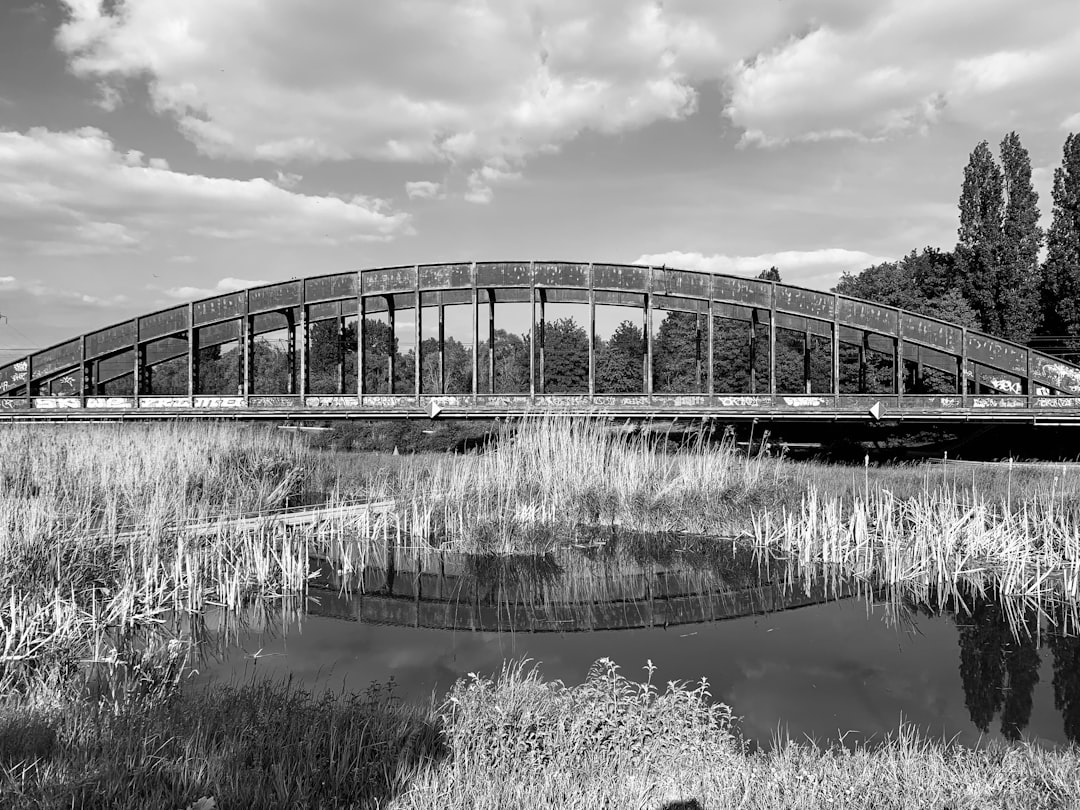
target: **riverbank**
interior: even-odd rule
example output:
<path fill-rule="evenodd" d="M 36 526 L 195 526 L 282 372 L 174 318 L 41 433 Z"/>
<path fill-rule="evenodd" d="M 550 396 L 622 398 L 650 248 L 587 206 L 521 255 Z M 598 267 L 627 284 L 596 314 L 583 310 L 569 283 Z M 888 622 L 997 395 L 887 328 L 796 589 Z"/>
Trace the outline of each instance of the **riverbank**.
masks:
<path fill-rule="evenodd" d="M 361 694 L 308 693 L 288 683 L 262 681 L 161 694 L 132 691 L 118 703 L 61 700 L 40 695 L 34 701 L 0 705 L 0 804 L 6 808 L 284 807 L 499 808 L 663 808 L 694 800 L 703 808 L 1065 808 L 1080 802 L 1080 757 L 1075 747 L 1050 750 L 1027 743 L 968 749 L 922 738 L 909 728 L 873 746 L 824 748 L 788 740 L 769 750 L 748 751 L 738 742 L 727 707 L 713 703 L 704 684 L 652 685 L 650 671 L 640 681 L 625 679 L 611 662 L 598 662 L 583 685 L 546 682 L 538 670 L 511 664 L 495 678 L 470 677 L 458 682 L 443 702 L 426 706 L 403 705 L 388 687 L 374 687 Z"/>
<path fill-rule="evenodd" d="M 402 456 L 354 455 L 314 449 L 299 435 L 253 426 L 184 424 L 18 428 L 0 433 L 0 590 L 8 607 L 0 635 L 0 687 L 23 688 L 46 672 L 75 670 L 86 661 L 128 658 L 132 640 L 167 611 L 198 612 L 210 604 L 236 610 L 253 600 L 301 594 L 307 586 L 313 558 L 330 561 L 344 582 L 356 581 L 365 564 L 389 545 L 488 553 L 542 554 L 575 543 L 603 545 L 617 534 L 725 539 L 786 562 L 791 575 L 812 581 L 815 575 L 916 589 L 922 598 L 950 599 L 957 586 L 1000 589 L 1005 596 L 1075 605 L 1080 594 L 1080 475 L 1053 468 L 1010 470 L 939 466 L 839 467 L 746 453 L 706 434 L 681 447 L 658 446 L 650 436 L 616 430 L 603 421 L 547 416 L 504 425 L 496 441 L 481 453 Z M 274 509 L 312 500 L 333 505 L 347 501 L 390 501 L 394 506 L 377 514 L 322 521 L 303 531 L 286 530 L 273 516 Z M 228 518 L 253 512 L 267 515 L 240 528 Z M 202 527 L 197 534 L 184 529 L 194 521 Z"/>
<path fill-rule="evenodd" d="M 1080 580 L 1080 477 L 1062 469 L 1007 470 L 960 467 L 834 467 L 745 452 L 709 437 L 675 448 L 597 421 L 542 417 L 508 426 L 483 453 L 379 457 L 317 450 L 295 434 L 234 425 L 88 426 L 12 429 L 0 435 L 0 780 L 3 806 L 186 806 L 205 796 L 220 806 L 280 806 L 300 797 L 316 806 L 594 806 L 662 807 L 667 800 L 697 798 L 703 806 L 1058 807 L 1077 800 L 1077 752 L 1026 745 L 970 750 L 918 738 L 908 730 L 872 749 L 823 749 L 789 743 L 754 754 L 740 748 L 724 717 L 714 717 L 692 685 L 664 696 L 616 678 L 626 705 L 596 703 L 608 692 L 568 689 L 515 669 L 493 682 L 467 681 L 441 706 L 404 706 L 385 693 L 326 696 L 263 683 L 201 692 L 183 688 L 188 637 L 162 634 L 164 614 L 198 616 L 210 604 L 229 610 L 304 593 L 314 558 L 329 560 L 347 582 L 387 546 L 526 554 L 551 551 L 579 541 L 602 549 L 613 535 L 689 537 L 698 545 L 723 539 L 781 558 L 794 572 L 906 586 L 905 593 L 947 599 L 950 589 L 999 587 L 1039 605 L 1046 599 L 1076 605 Z M 284 532 L 271 513 L 292 503 L 391 500 L 395 508 L 383 518 Z M 228 517 L 266 511 L 266 520 L 238 531 Z M 220 524 L 217 531 L 186 532 L 191 521 Z"/>

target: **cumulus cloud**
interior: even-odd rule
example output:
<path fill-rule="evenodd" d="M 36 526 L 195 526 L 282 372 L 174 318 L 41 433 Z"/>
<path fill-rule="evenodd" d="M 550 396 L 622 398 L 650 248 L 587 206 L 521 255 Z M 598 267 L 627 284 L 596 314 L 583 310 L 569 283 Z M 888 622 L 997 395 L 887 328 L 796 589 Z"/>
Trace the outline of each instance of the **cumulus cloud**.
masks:
<path fill-rule="evenodd" d="M 44 255 L 81 255 L 137 251 L 174 238 L 177 234 L 219 239 L 240 239 L 293 244 L 337 244 L 369 240 L 386 240 L 410 231 L 408 215 L 392 211 L 384 201 L 358 196 L 345 198 L 296 194 L 260 178 L 245 181 L 173 172 L 165 161 L 146 158 L 137 151 L 120 152 L 104 132 L 91 128 L 59 133 L 39 128 L 23 133 L 0 130 L 0 248 Z"/>
<path fill-rule="evenodd" d="M 299 0 L 225 9 L 214 0 L 194 0 L 179 4 L 166 0 L 64 0 L 68 14 L 55 39 L 77 75 L 113 88 L 146 78 L 154 108 L 175 118 L 182 133 L 208 155 L 284 163 L 356 158 L 465 164 L 468 170 L 507 163 L 519 167 L 529 156 L 557 149 L 586 130 L 615 134 L 690 115 L 698 104 L 694 76 L 721 74 L 720 66 L 737 55 L 731 44 L 741 26 L 717 27 L 700 18 L 700 0 L 662 5 L 651 0 L 604 0 L 588 4 L 518 0 L 479 0 L 465 4 L 410 0 L 389 4 L 334 4 L 317 9 Z M 468 190 L 475 199 L 489 195 L 492 184 L 476 182 Z"/>
<path fill-rule="evenodd" d="M 250 280 L 227 277 L 219 280 L 214 287 L 208 288 L 189 286 L 184 286 L 165 289 L 164 294 L 171 298 L 185 300 L 197 299 L 210 297 L 224 293 L 232 292 L 269 283 L 265 280 Z"/>
<path fill-rule="evenodd" d="M 705 85 L 724 87 L 727 119 L 743 130 L 745 144 L 779 146 L 793 141 L 850 138 L 872 140 L 926 130 L 947 117 L 984 126 L 1063 127 L 1080 115 L 1080 38 L 1074 0 L 1044 0 L 1035 14 L 1011 0 L 960 0 L 944 5 L 934 0 L 821 0 L 763 4 L 754 0 L 598 0 L 586 4 L 559 0 L 473 0 L 468 3 L 408 0 L 385 4 L 339 3 L 319 7 L 297 0 L 224 7 L 214 0 L 63 0 L 68 13 L 55 38 L 74 73 L 96 84 L 109 104 L 122 103 L 129 83 L 145 81 L 155 110 L 175 118 L 182 133 L 208 155 L 283 163 L 349 159 L 444 162 L 476 172 L 501 160 L 516 172 L 534 155 L 559 149 L 585 131 L 615 134 L 693 115 Z M 478 203 L 490 198 L 493 185 L 476 181 L 466 194 Z"/>
<path fill-rule="evenodd" d="M 743 143 L 775 147 L 793 141 L 813 141 L 842 138 L 876 140 L 902 133 L 924 132 L 945 117 L 984 127 L 1049 130 L 1059 127 L 1077 110 L 1080 93 L 1080 30 L 1076 25 L 1076 6 L 1069 0 L 1052 0 L 1040 6 L 1038 15 L 1028 14 L 1010 0 L 961 0 L 945 5 L 925 0 L 872 4 L 877 11 L 855 25 L 814 24 L 804 33 L 742 60 L 733 71 L 727 117 L 744 130 Z"/>
<path fill-rule="evenodd" d="M 467 181 L 467 190 L 464 196 L 466 201 L 478 204 L 487 204 L 494 198 L 494 186 L 520 180 L 522 176 L 520 172 L 511 170 L 506 160 L 496 159 L 469 174 Z"/>
<path fill-rule="evenodd" d="M 70 305 L 72 304 L 101 309 L 108 309 L 127 305 L 130 300 L 126 295 L 118 294 L 109 296 L 93 295 L 76 289 L 55 287 L 32 279 L 26 280 L 13 276 L 1 276 L 0 285 L 6 295 L 16 294 L 22 298 L 45 299 L 54 304 L 61 302 Z"/>
<path fill-rule="evenodd" d="M 807 251 L 785 251 L 748 256 L 731 256 L 723 254 L 706 255 L 698 252 L 669 251 L 665 253 L 641 255 L 633 264 L 658 266 L 753 277 L 772 266 L 777 266 L 785 283 L 824 289 L 833 287 L 843 272 L 855 272 L 891 259 L 859 251 L 840 248 L 827 248 Z"/>
<path fill-rule="evenodd" d="M 431 181 L 410 181 L 405 183 L 406 193 L 410 199 L 442 199 L 445 195 L 445 190 L 442 183 Z"/>

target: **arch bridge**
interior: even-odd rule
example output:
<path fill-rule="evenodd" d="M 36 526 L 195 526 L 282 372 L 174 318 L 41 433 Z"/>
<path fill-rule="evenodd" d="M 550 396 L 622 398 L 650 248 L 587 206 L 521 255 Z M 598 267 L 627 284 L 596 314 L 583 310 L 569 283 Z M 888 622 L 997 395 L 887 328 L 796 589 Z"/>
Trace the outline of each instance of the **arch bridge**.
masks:
<path fill-rule="evenodd" d="M 209 297 L 135 318 L 70 339 L 0 367 L 0 420 L 188 418 L 319 419 L 410 417 L 485 417 L 551 411 L 631 417 L 715 417 L 730 421 L 856 422 L 871 421 L 1069 424 L 1080 421 L 1080 368 L 1039 351 L 933 318 L 848 297 L 770 281 L 663 267 L 593 263 L 523 261 L 432 264 L 386 267 L 297 279 Z"/>

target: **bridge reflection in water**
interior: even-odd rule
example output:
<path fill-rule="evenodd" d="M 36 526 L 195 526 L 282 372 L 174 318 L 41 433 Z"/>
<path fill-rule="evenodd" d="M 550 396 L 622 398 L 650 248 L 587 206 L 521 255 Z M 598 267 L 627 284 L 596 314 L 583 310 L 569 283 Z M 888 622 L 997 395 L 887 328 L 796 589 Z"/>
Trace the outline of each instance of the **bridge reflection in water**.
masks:
<path fill-rule="evenodd" d="M 836 578 L 792 586 L 779 562 L 763 568 L 752 550 L 710 539 L 677 549 L 668 542 L 645 538 L 638 551 L 662 551 L 660 559 L 628 556 L 624 551 L 581 549 L 541 555 L 472 555 L 434 552 L 390 551 L 381 565 L 366 567 L 358 582 L 342 583 L 328 561 L 313 560 L 319 571 L 309 595 L 307 613 L 366 623 L 480 632 L 578 632 L 663 627 L 708 622 L 774 612 L 847 597 L 856 593 L 856 585 Z"/>
<path fill-rule="evenodd" d="M 464 670 L 499 664 L 472 642 L 435 642 L 428 630 L 529 636 L 516 646 L 552 665 L 563 657 L 608 655 L 618 648 L 626 662 L 678 653 L 686 660 L 672 661 L 697 676 L 706 668 L 714 685 L 737 683 L 758 697 L 757 711 L 780 712 L 750 735 L 766 744 L 780 720 L 818 735 L 832 735 L 843 712 L 858 716 L 868 702 L 872 727 L 842 726 L 867 733 L 892 727 L 896 714 L 886 721 L 878 708 L 896 709 L 917 725 L 928 722 L 932 734 L 960 735 L 965 744 L 979 744 L 987 732 L 1016 740 L 1028 733 L 1052 741 L 1080 741 L 1080 642 L 1076 632 L 1076 604 L 1000 599 L 990 582 L 983 588 L 970 584 L 928 605 L 926 589 L 885 591 L 831 573 L 814 579 L 778 560 L 762 563 L 749 550 L 713 539 L 695 540 L 626 537 L 603 547 L 572 548 L 544 555 L 479 556 L 404 549 L 384 551 L 350 582 L 340 581 L 330 563 L 312 560 L 319 572 L 306 600 L 306 614 L 373 626 L 388 660 L 422 661 L 424 654 L 452 644 Z M 319 644 L 332 654 L 320 666 L 332 667 L 345 646 L 327 626 L 310 625 L 292 642 L 301 671 L 320 659 Z M 789 664 L 770 663 L 763 634 L 776 627 L 776 655 L 791 657 Z M 571 636 L 635 629 L 645 632 L 608 635 L 594 645 L 571 643 Z M 269 609 L 260 615 L 263 629 L 271 630 L 282 618 Z M 723 621 L 765 615 L 771 618 L 762 625 Z M 743 668 L 773 680 L 756 684 Z M 871 620 L 884 606 L 891 621 Z M 1058 714 L 1032 708 L 1052 702 Z M 404 628 L 397 637 L 379 629 Z M 375 655 L 365 643 L 363 661 Z M 662 629 L 680 627 L 682 633 L 665 634 Z M 419 696 L 433 688 L 425 679 Z M 829 692 L 832 681 L 848 685 Z M 844 599 L 834 610 L 823 605 Z M 717 698 L 739 702 L 719 691 Z M 582 672 L 591 661 L 577 661 Z M 260 636 L 259 647 L 273 642 Z"/>
<path fill-rule="evenodd" d="M 880 418 L 932 423 L 954 421 L 1044 423 L 1080 421 L 1080 368 L 1040 352 L 943 321 L 847 297 L 762 280 L 667 268 L 607 264 L 527 261 L 416 265 L 373 269 L 301 279 L 229 293 L 158 311 L 74 338 L 0 367 L 0 417 L 7 420 L 157 418 L 417 417 L 439 406 L 448 417 L 486 416 L 551 410 L 619 416 L 716 416 L 729 420 L 854 421 Z"/>

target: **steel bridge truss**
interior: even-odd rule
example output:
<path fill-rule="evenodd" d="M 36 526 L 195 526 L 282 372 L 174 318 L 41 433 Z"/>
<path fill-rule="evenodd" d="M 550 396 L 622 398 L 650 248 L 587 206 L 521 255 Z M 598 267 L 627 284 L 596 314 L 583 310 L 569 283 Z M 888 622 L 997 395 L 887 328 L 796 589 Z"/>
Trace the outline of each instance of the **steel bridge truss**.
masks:
<path fill-rule="evenodd" d="M 769 281 L 671 268 L 607 264 L 526 261 L 414 265 L 371 269 L 293 280 L 215 296 L 155 312 L 68 340 L 0 367 L 0 419 L 233 418 L 352 418 L 424 416 L 436 405 L 447 417 L 476 417 L 546 411 L 604 413 L 619 416 L 715 416 L 732 419 L 850 420 L 1080 422 L 1080 368 L 1032 349 L 933 318 L 848 297 Z M 597 310 L 618 307 L 640 325 L 643 338 L 640 391 L 606 394 L 597 383 Z M 545 391 L 549 314 L 555 305 L 578 304 L 588 337 L 587 369 L 580 369 L 580 391 Z M 655 380 L 656 325 L 670 312 L 696 315 L 697 373 L 689 391 L 658 390 Z M 528 381 L 513 392 L 501 391 L 496 382 L 496 306 L 505 302 L 523 306 L 533 314 L 513 331 L 527 339 Z M 716 374 L 718 330 L 723 323 L 745 330 L 745 380 L 737 391 L 723 390 Z M 447 311 L 468 312 L 469 334 L 458 344 L 467 350 L 471 376 L 465 391 L 448 384 Z M 778 337 L 801 339 L 803 376 L 794 391 L 777 385 Z M 282 338 L 287 368 L 272 391 L 261 373 L 257 338 Z M 322 367 L 317 385 L 311 376 L 314 332 L 316 342 L 337 341 L 331 373 Z M 402 379 L 402 355 L 395 347 L 403 325 L 412 332 L 411 377 Z M 204 368 L 208 362 L 235 364 L 227 390 L 209 380 Z M 946 384 L 930 394 L 918 384 L 928 370 Z M 858 375 L 841 375 L 842 355 L 857 363 Z M 364 335 L 378 328 L 395 339 L 376 343 Z M 870 356 L 877 357 L 877 375 L 868 373 Z M 425 361 L 438 371 L 425 377 Z M 169 385 L 160 382 L 167 367 Z"/>

